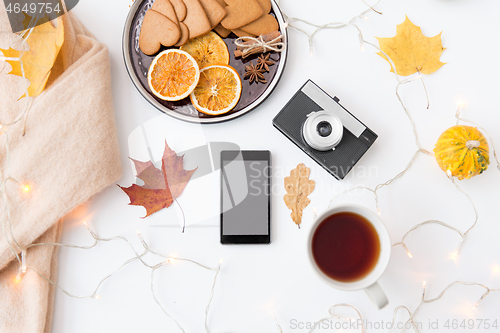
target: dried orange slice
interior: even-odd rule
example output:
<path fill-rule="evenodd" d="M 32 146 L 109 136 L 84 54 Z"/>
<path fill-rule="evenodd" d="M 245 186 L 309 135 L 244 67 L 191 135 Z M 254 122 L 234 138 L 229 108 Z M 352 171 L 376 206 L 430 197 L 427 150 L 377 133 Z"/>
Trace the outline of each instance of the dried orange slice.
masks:
<path fill-rule="evenodd" d="M 242 89 L 241 80 L 237 72 L 233 67 L 226 65 L 213 65 L 202 68 L 200 72 L 200 78 L 197 86 L 190 96 L 191 101 L 197 110 L 208 115 L 218 115 L 226 113 L 233 109 L 237 104 L 240 98 Z"/>
<path fill-rule="evenodd" d="M 204 35 L 190 40 L 180 47 L 180 49 L 187 52 L 195 58 L 200 68 L 215 64 L 228 65 L 230 60 L 229 52 L 226 44 L 217 34 L 211 31 Z"/>
<path fill-rule="evenodd" d="M 170 101 L 176 101 L 187 97 L 195 88 L 198 82 L 200 73 L 199 68 L 194 58 L 186 52 L 176 49 L 168 49 L 157 55 L 150 66 L 148 74 L 148 84 L 153 93 L 160 99 Z"/>

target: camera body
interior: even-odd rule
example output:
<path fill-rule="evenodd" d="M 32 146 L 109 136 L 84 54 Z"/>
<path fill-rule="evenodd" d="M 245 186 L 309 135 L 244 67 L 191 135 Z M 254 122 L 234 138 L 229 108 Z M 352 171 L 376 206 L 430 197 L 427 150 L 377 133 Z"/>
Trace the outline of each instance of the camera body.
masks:
<path fill-rule="evenodd" d="M 273 125 L 301 149 L 337 179 L 344 179 L 354 166 L 373 144 L 378 136 L 340 104 L 337 97 L 332 98 L 312 81 L 308 80 L 277 115 L 273 120 Z"/>

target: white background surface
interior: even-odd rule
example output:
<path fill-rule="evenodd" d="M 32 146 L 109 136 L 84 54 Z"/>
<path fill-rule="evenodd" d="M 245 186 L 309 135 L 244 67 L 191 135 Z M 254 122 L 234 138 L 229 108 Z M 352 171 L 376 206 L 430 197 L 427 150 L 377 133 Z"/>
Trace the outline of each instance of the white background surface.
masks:
<path fill-rule="evenodd" d="M 470 234 L 457 261 L 450 260 L 450 255 L 457 245 L 458 235 L 441 227 L 429 226 L 414 233 L 406 240 L 414 259 L 409 259 L 402 247 L 395 247 L 387 270 L 379 282 L 391 300 L 389 306 L 378 312 L 363 292 L 345 292 L 332 289 L 316 276 L 307 261 L 306 241 L 312 220 L 312 209 L 323 210 L 334 195 L 357 184 L 373 187 L 391 178 L 404 168 L 416 150 L 410 125 L 395 95 L 396 82 L 389 65 L 369 46 L 361 53 L 355 29 L 350 27 L 334 31 L 321 31 L 315 36 L 314 56 L 310 58 L 306 37 L 289 28 L 289 58 L 282 80 L 270 98 L 249 114 L 228 123 L 204 126 L 202 132 L 207 141 L 233 141 L 245 149 L 270 149 L 273 154 L 275 193 L 272 198 L 272 244 L 268 246 L 222 246 L 219 242 L 218 215 L 205 221 L 206 228 L 188 228 L 182 235 L 176 209 L 172 207 L 143 220 L 145 209 L 127 205 L 130 199 L 116 186 L 112 186 L 83 206 L 64 223 L 63 243 L 90 244 L 92 240 L 82 223 L 85 219 L 102 238 L 119 235 L 132 239 L 137 249 L 141 249 L 135 233 L 139 228 L 148 242 L 156 251 L 194 259 L 215 267 L 221 257 L 224 261 L 209 318 L 211 332 L 277 332 L 271 313 L 275 314 L 285 332 L 308 332 L 290 327 L 291 320 L 313 322 L 325 316 L 331 305 L 345 302 L 356 306 L 367 320 L 388 322 L 398 304 L 414 310 L 420 301 L 422 280 L 427 280 L 427 298 L 436 297 L 446 285 L 455 280 L 474 281 L 498 288 L 500 273 L 492 270 L 500 261 L 499 173 L 493 162 L 486 174 L 459 183 L 476 201 L 480 216 L 479 224 Z M 374 36 L 393 37 L 406 15 L 430 37 L 442 32 L 444 52 L 441 58 L 447 64 L 435 73 L 424 77 L 429 92 L 431 108 L 427 110 L 424 92 L 419 81 L 402 87 L 402 97 L 415 118 L 424 148 L 431 150 L 440 133 L 454 124 L 454 114 L 459 100 L 466 103 L 463 116 L 485 126 L 500 146 L 500 112 L 498 103 L 500 68 L 498 61 L 499 2 L 494 0 L 385 0 L 378 8 L 384 15 L 369 13 L 370 20 L 358 22 L 367 41 L 377 43 Z M 343 182 L 338 182 L 272 127 L 271 120 L 309 77 L 330 94 L 339 96 L 342 104 L 378 134 L 380 138 Z M 174 150 L 200 145 L 190 135 L 199 136 L 200 127 L 162 115 L 141 97 L 128 77 L 122 58 L 121 42 L 123 25 L 129 10 L 130 0 L 113 1 L 82 0 L 74 11 L 89 30 L 109 46 L 113 78 L 113 91 L 124 173 L 119 185 L 128 186 L 134 181 L 134 171 L 128 159 L 131 153 L 130 134 L 140 125 L 156 117 L 162 119 L 165 129 L 157 135 L 160 141 L 166 138 Z M 154 302 L 150 290 L 150 270 L 135 262 L 101 286 L 101 300 L 76 300 L 56 292 L 53 333 L 108 332 L 178 332 L 172 321 L 165 316 Z M 428 219 L 440 219 L 464 231 L 474 222 L 473 210 L 464 196 L 456 190 L 431 157 L 421 155 L 405 177 L 379 192 L 382 215 L 394 243 L 414 225 Z M 190 332 L 202 332 L 205 308 L 214 274 L 178 263 L 160 270 L 155 285 L 161 303 Z M 59 256 L 59 283 L 74 294 L 91 294 L 97 283 L 133 255 L 129 249 L 121 243 L 101 244 L 92 251 L 62 249 Z M 500 294 L 490 294 L 475 311 L 471 308 L 484 291 L 480 288 L 456 286 L 440 301 L 424 306 L 417 319 L 423 323 L 424 331 L 449 331 L 443 327 L 446 319 L 499 319 Z M 359 0 L 319 0 L 301 1 L 283 0 L 284 13 L 321 23 L 347 20 L 367 7 Z M 312 168 L 311 177 L 318 184 L 305 211 L 301 230 L 295 226 L 283 201 L 283 178 L 300 162 Z M 197 195 L 188 185 L 179 201 L 189 206 L 188 213 L 204 202 L 204 196 Z M 373 197 L 368 193 L 355 193 L 338 201 L 362 204 L 374 210 Z M 218 198 L 219 189 L 216 181 L 206 192 Z M 428 321 L 439 320 L 440 330 L 428 330 Z M 477 328 L 463 331 L 496 332 Z"/>

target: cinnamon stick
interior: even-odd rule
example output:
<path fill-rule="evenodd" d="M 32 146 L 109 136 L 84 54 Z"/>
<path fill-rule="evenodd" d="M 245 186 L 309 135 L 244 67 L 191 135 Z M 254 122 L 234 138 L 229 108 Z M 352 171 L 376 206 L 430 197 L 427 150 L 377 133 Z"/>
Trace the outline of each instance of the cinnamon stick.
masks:
<path fill-rule="evenodd" d="M 257 47 L 249 49 L 245 49 L 245 46 L 251 46 L 257 43 L 253 40 L 249 40 L 245 42 L 244 42 L 237 46 L 237 48 L 234 52 L 235 57 L 240 57 L 245 58 L 253 54 L 263 53 L 264 51 L 264 47 Z M 280 43 L 281 39 L 281 33 L 279 31 L 275 31 L 264 35 L 262 35 L 259 37 L 266 43 L 274 40 L 279 37 L 280 37 L 280 38 L 275 41 Z"/>

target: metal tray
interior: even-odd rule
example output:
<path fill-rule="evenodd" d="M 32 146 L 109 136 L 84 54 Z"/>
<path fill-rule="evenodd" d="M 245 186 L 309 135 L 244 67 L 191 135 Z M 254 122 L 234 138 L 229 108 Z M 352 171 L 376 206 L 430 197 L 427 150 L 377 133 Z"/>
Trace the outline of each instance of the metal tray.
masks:
<path fill-rule="evenodd" d="M 285 45 L 281 53 L 271 53 L 271 58 L 277 62 L 270 68 L 270 72 L 265 74 L 268 82 L 264 84 L 249 84 L 247 80 L 243 80 L 243 75 L 245 71 L 245 64 L 252 61 L 255 65 L 256 54 L 243 60 L 234 58 L 234 52 L 235 46 L 233 42 L 236 38 L 233 34 L 224 39 L 228 47 L 230 55 L 230 65 L 236 69 L 242 79 L 242 94 L 239 102 L 233 110 L 220 116 L 212 116 L 199 113 L 192 105 L 189 98 L 174 102 L 164 101 L 158 98 L 151 92 L 147 82 L 147 73 L 150 65 L 155 56 L 147 56 L 140 51 L 138 44 L 140 29 L 145 12 L 152 6 L 154 0 L 136 0 L 132 5 L 124 27 L 122 44 L 124 61 L 130 78 L 141 95 L 156 108 L 166 114 L 178 119 L 195 123 L 216 123 L 234 119 L 251 111 L 263 102 L 272 92 L 280 80 L 285 67 L 287 56 L 287 33 L 283 16 L 275 1 L 271 0 L 272 8 L 271 13 L 277 18 L 282 36 L 282 40 Z"/>

